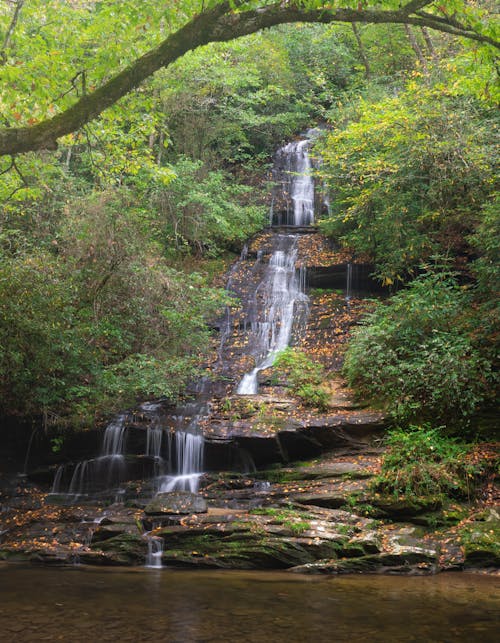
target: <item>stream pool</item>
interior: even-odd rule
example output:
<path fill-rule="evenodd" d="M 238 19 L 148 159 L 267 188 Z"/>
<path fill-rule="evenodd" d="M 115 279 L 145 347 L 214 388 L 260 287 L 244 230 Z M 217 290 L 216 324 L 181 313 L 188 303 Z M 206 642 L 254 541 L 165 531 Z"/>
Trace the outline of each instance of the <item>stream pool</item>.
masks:
<path fill-rule="evenodd" d="M 85 567 L 52 569 L 0 564 L 0 639 L 2 643 L 32 641 L 165 641 L 170 643 L 248 642 L 285 643 L 358 642 L 415 642 L 498 641 L 500 618 L 500 578 L 458 573 L 443 574 L 432 577 L 358 576 L 342 577 L 315 577 L 269 572 L 228 572 L 130 569 L 126 570 L 100 570 Z"/>

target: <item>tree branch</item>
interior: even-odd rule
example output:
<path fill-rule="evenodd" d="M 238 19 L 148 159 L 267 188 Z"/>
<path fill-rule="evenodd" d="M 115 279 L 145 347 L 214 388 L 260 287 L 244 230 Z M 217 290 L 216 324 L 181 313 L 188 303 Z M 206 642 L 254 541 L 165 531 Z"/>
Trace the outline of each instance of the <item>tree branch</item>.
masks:
<path fill-rule="evenodd" d="M 421 12 L 422 7 L 430 4 L 432 0 L 412 0 L 399 10 L 358 10 L 346 8 L 332 9 L 305 9 L 284 2 L 235 13 L 232 8 L 244 4 L 243 0 L 233 0 L 233 2 L 223 2 L 197 15 L 176 32 L 167 37 L 159 46 L 149 51 L 93 92 L 83 96 L 64 112 L 30 127 L 0 129 L 0 155 L 57 148 L 57 139 L 82 127 L 135 88 L 161 68 L 166 67 L 189 51 L 212 42 L 223 42 L 254 33 L 262 29 L 286 23 L 303 22 L 313 22 L 326 24 L 335 22 L 385 24 L 411 24 L 422 27 L 426 27 L 489 44 L 500 49 L 500 43 L 465 26 L 460 25 L 453 20 Z"/>
<path fill-rule="evenodd" d="M 25 0 L 17 0 L 12 18 L 9 27 L 8 27 L 0 53 L 0 64 L 3 65 L 7 62 L 7 49 L 9 48 L 11 39 L 17 24 L 20 13 Z"/>

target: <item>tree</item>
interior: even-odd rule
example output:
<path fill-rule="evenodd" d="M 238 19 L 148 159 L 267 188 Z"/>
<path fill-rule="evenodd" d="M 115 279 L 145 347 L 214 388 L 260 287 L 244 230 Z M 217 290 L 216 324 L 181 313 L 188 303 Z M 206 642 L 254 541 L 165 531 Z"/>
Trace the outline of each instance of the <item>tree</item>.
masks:
<path fill-rule="evenodd" d="M 0 154 L 14 154 L 43 149 L 55 149 L 59 138 L 80 128 L 131 91 L 162 67 L 168 66 L 187 52 L 212 42 L 231 40 L 276 25 L 295 22 L 342 23 L 406 24 L 429 28 L 465 38 L 499 49 L 500 45 L 493 23 L 484 12 L 476 11 L 461 0 L 445 0 L 439 3 L 429 0 L 411 0 L 402 6 L 395 0 L 376 1 L 363 5 L 353 2 L 353 7 L 337 7 L 321 0 L 296 0 L 280 2 L 269 2 L 265 0 L 212 0 L 197 14 L 197 3 L 186 2 L 180 13 L 177 7 L 170 12 L 170 17 L 176 12 L 188 20 L 180 27 L 173 19 L 173 31 L 159 44 L 140 56 L 125 68 L 88 93 L 84 71 L 77 70 L 70 81 L 74 88 L 77 81 L 80 86 L 80 97 L 71 104 L 67 104 L 60 113 L 36 123 L 20 127 L 7 127 L 0 130 Z M 127 11 L 135 11 L 133 3 L 125 2 Z M 66 93 L 71 93 L 71 85 Z"/>

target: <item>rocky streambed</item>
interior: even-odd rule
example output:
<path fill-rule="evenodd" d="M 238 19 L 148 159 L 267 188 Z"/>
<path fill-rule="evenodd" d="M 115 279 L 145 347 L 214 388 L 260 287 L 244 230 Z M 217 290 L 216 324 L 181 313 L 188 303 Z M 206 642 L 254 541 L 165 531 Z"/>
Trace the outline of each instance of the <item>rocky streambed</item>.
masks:
<path fill-rule="evenodd" d="M 341 574 L 352 573 L 428 574 L 444 570 L 477 569 L 492 571 L 499 567 L 498 538 L 500 518 L 494 498 L 473 505 L 455 504 L 445 506 L 437 499 L 411 503 L 392 497 L 382 497 L 372 491 L 372 481 L 379 468 L 382 451 L 372 443 L 359 448 L 345 446 L 307 461 L 275 466 L 245 474 L 230 472 L 208 473 L 201 476 L 199 493 L 181 491 L 151 496 L 141 482 L 130 483 L 119 503 L 84 498 L 69 506 L 65 497 L 43 492 L 32 484 L 15 487 L 15 498 L 3 493 L 1 560 L 62 565 L 80 564 L 126 566 L 144 565 L 150 558 L 152 542 L 161 543 L 161 554 L 155 560 L 168 567 L 239 569 L 283 569 L 291 572 Z"/>

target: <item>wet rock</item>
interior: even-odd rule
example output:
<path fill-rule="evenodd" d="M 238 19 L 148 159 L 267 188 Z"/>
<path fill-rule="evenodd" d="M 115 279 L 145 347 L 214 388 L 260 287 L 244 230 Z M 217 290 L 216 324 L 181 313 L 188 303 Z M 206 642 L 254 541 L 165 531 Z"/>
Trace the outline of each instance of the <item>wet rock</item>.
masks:
<path fill-rule="evenodd" d="M 299 502 L 305 505 L 312 505 L 334 509 L 338 509 L 348 504 L 353 493 L 359 493 L 362 488 L 362 481 L 355 481 L 355 482 L 340 484 L 334 482 L 328 486 L 326 485 L 320 488 L 302 491 L 298 494 L 292 494 L 291 499 Z"/>
<path fill-rule="evenodd" d="M 176 514 L 186 514 L 205 513 L 207 510 L 207 504 L 204 498 L 197 494 L 185 491 L 177 491 L 179 492 L 161 493 L 157 494 L 153 500 L 147 504 L 144 510 L 147 515 Z"/>
<path fill-rule="evenodd" d="M 418 552 L 411 548 L 401 548 L 398 552 L 384 553 L 344 559 L 332 559 L 321 561 L 290 569 L 291 572 L 321 574 L 381 573 L 404 574 L 415 575 L 435 573 L 437 569 L 437 562 L 435 552 L 431 553 Z"/>
<path fill-rule="evenodd" d="M 335 548 L 334 544 L 317 542 L 295 538 L 280 538 L 249 532 L 225 536 L 206 534 L 190 539 L 186 539 L 174 549 L 166 544 L 163 559 L 166 564 L 181 566 L 212 567 L 239 569 L 285 569 L 289 567 L 314 561 L 317 557 L 329 553 L 334 556 Z"/>
<path fill-rule="evenodd" d="M 144 564 L 147 550 L 147 544 L 140 534 L 123 533 L 99 543 L 91 544 L 91 549 L 103 553 L 109 562 L 108 564 L 125 565 L 140 565 Z M 85 554 L 82 558 L 85 559 Z"/>
<path fill-rule="evenodd" d="M 465 565 L 466 568 L 496 568 L 500 567 L 500 519 L 499 512 L 495 509 L 490 509 L 476 516 L 476 520 L 464 527 L 460 532 L 460 539 L 464 547 Z"/>
<path fill-rule="evenodd" d="M 137 533 L 137 527 L 135 524 L 119 523 L 111 523 L 113 524 L 100 525 L 92 532 L 92 543 L 101 542 L 122 534 L 132 534 Z"/>

